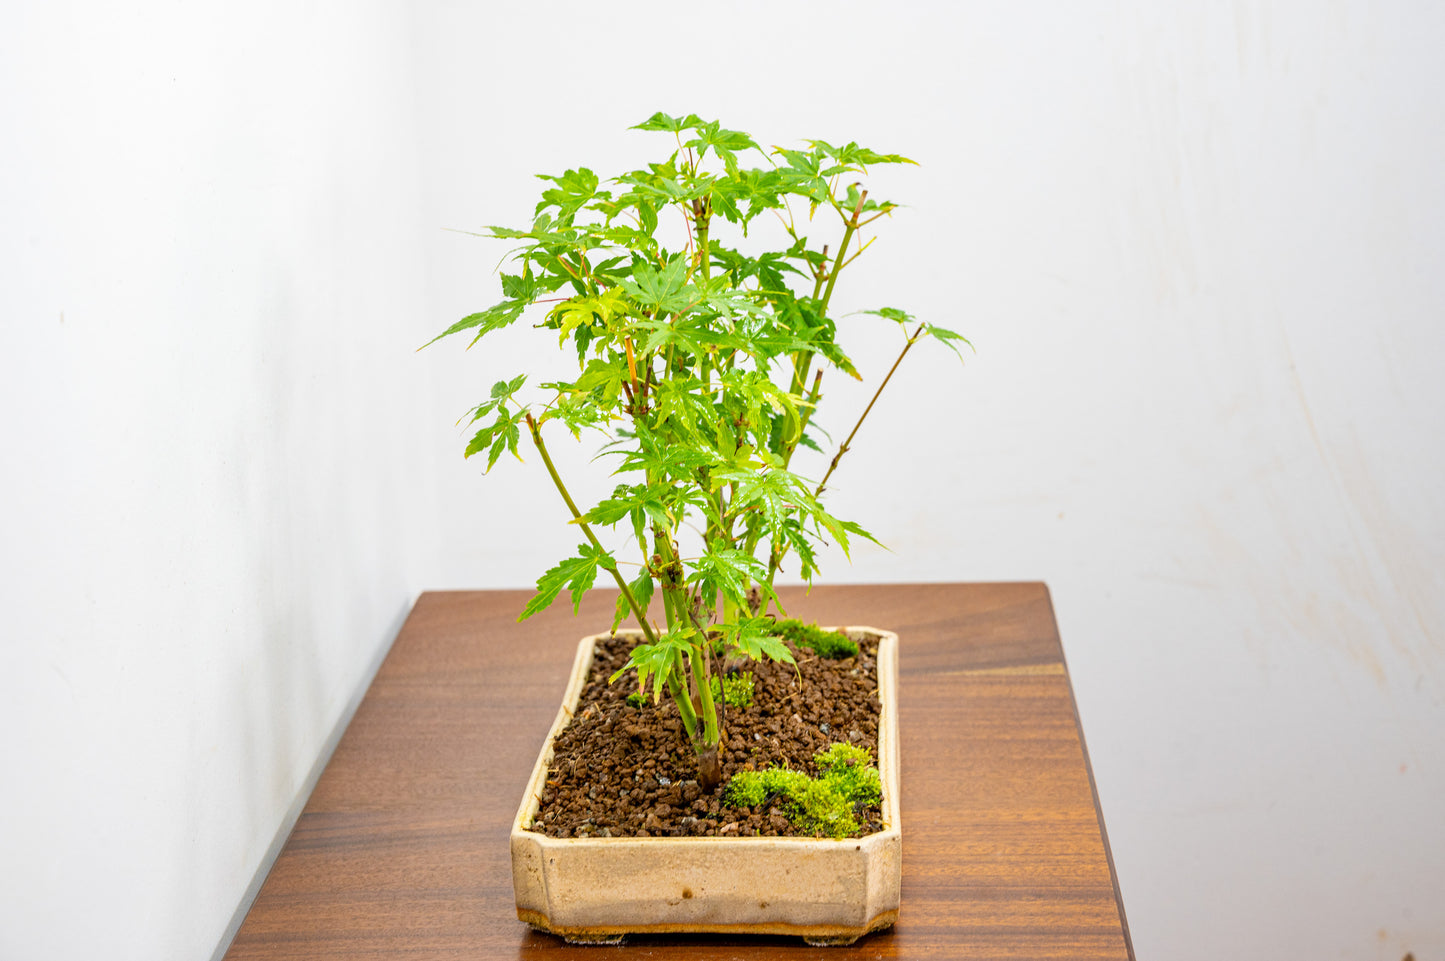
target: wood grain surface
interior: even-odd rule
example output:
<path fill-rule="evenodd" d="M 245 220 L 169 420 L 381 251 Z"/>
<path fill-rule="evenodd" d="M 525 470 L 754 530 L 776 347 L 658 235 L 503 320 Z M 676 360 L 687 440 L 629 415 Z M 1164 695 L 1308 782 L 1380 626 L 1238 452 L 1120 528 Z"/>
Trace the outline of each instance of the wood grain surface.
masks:
<path fill-rule="evenodd" d="M 565 603 L 521 625 L 514 621 L 529 592 L 430 592 L 419 598 L 225 957 L 229 959 L 431 959 L 625 957 L 708 959 L 770 957 L 849 958 L 1133 958 L 1047 590 L 1043 584 L 940 584 L 796 589 L 782 592 L 790 614 L 830 624 L 869 625 L 900 634 L 900 711 L 904 861 L 901 916 L 897 926 L 846 948 L 809 948 L 797 939 L 635 936 L 620 948 L 574 947 L 516 921 L 508 852 L 509 825 L 560 699 L 577 638 L 608 626 L 613 599 L 594 591 L 575 620 Z"/>

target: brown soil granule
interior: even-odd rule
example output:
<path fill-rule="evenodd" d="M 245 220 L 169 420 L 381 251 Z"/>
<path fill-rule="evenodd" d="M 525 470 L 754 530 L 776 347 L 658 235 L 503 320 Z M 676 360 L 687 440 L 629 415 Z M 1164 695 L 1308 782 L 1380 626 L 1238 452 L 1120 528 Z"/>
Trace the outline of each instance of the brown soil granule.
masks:
<path fill-rule="evenodd" d="M 703 794 L 696 780 L 696 761 L 675 706 L 667 699 L 638 708 L 625 701 L 638 688 L 631 672 L 609 686 L 607 679 L 624 665 L 636 638 L 614 636 L 596 642 L 591 671 L 573 719 L 554 739 L 554 757 L 531 829 L 552 837 L 806 836 L 785 817 L 784 801 L 769 801 L 755 808 L 735 808 L 721 802 L 729 778 L 738 771 L 783 766 L 817 776 L 813 756 L 839 741 L 868 749 L 876 765 L 879 712 L 876 638 L 854 636 L 860 645 L 857 657 L 830 661 L 788 644 L 798 664 L 749 662 L 742 666 L 754 675 L 754 698 L 746 709 L 726 707 L 720 748 L 723 782 L 714 795 Z M 880 807 L 876 805 L 856 811 L 862 835 L 882 830 Z"/>

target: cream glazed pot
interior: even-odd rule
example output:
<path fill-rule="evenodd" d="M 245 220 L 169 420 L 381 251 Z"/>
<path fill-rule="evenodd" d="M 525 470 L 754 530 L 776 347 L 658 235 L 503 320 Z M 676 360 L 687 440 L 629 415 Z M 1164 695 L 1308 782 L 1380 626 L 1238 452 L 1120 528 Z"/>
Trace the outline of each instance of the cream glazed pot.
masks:
<path fill-rule="evenodd" d="M 566 694 L 535 767 L 509 836 L 517 916 L 535 928 L 575 942 L 616 942 L 629 933 L 702 932 L 801 936 L 811 944 L 849 944 L 868 932 L 887 928 L 896 921 L 900 904 L 901 846 L 897 704 L 897 634 L 868 627 L 839 628 L 854 640 L 876 640 L 879 698 L 878 766 L 882 780 L 882 831 L 852 839 L 754 837 L 714 838 L 552 838 L 528 829 L 540 805 L 555 735 L 565 727 L 578 705 L 591 668 L 594 642 L 609 635 L 586 636 L 579 644 Z"/>

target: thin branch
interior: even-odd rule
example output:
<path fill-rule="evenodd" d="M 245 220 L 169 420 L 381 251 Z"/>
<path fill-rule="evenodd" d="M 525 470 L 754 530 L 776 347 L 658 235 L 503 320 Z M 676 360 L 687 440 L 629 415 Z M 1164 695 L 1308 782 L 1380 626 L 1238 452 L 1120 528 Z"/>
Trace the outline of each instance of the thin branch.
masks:
<path fill-rule="evenodd" d="M 829 468 L 815 490 L 814 497 L 820 496 L 824 490 L 827 482 L 836 468 L 841 458 L 848 450 L 852 441 L 884 389 L 908 352 L 916 341 L 920 338 L 926 326 L 921 324 L 910 337 L 861 415 L 833 458 Z"/>
<path fill-rule="evenodd" d="M 855 253 L 842 263 L 841 267 L 845 267 L 850 264 L 855 260 L 877 239 L 875 235 L 863 244 Z"/>
<path fill-rule="evenodd" d="M 606 552 L 588 524 L 583 521 L 581 513 L 563 483 L 540 435 L 540 427 L 528 411 L 525 417 L 533 442 L 542 458 L 552 480 L 578 525 L 594 548 L 605 556 Z M 642 610 L 616 566 L 615 561 L 607 567 L 627 601 L 649 643 L 657 643 L 657 639 Z"/>

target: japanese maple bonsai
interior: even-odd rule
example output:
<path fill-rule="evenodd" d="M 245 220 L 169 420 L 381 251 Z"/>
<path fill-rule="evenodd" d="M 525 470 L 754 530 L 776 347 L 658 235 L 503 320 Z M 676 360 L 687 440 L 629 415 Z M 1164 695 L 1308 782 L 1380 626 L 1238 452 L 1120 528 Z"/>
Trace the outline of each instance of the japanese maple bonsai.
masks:
<path fill-rule="evenodd" d="M 829 539 L 846 553 L 853 539 L 873 537 L 857 523 L 834 516 L 823 504 L 828 482 L 899 363 L 920 338 L 933 337 L 955 350 L 964 337 L 888 306 L 865 312 L 902 327 L 902 349 L 819 480 L 807 479 L 789 469 L 798 446 L 819 449 L 815 416 L 831 377 L 862 378 L 838 341 L 839 319 L 831 310 L 837 283 L 872 242 L 868 230 L 896 206 L 870 197 L 861 180 L 876 165 L 913 163 L 903 156 L 817 140 L 766 150 L 748 135 L 699 118 L 655 114 L 634 128 L 666 135 L 660 159 L 605 182 L 585 166 L 548 176 L 530 226 L 490 228 L 483 236 L 516 242 L 513 273 L 501 274 L 502 301 L 453 324 L 436 339 L 467 332 L 473 343 L 526 317 L 577 361 L 575 377 L 529 386 L 527 370 L 500 381 L 464 419 L 477 428 L 465 456 L 485 456 L 488 472 L 506 452 L 521 457 L 525 434 L 583 537 L 575 553 L 542 574 L 521 619 L 545 610 L 567 589 L 575 608 L 603 571 L 619 590 L 613 630 L 631 613 L 644 634 L 626 667 L 653 699 L 671 698 L 697 755 L 697 782 L 709 793 L 720 785 L 719 706 L 713 681 L 727 659 L 793 658 L 773 629 L 774 581 L 791 557 L 805 582 L 817 573 L 816 546 Z M 595 433 L 621 481 L 607 498 L 585 509 L 576 504 L 543 439 L 561 427 L 576 438 Z M 764 215 L 782 223 L 782 242 L 762 251 L 748 227 Z M 622 528 L 633 550 L 631 556 L 603 545 L 598 530 Z"/>

